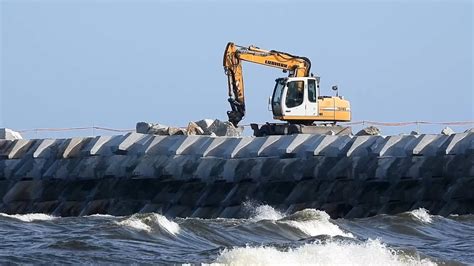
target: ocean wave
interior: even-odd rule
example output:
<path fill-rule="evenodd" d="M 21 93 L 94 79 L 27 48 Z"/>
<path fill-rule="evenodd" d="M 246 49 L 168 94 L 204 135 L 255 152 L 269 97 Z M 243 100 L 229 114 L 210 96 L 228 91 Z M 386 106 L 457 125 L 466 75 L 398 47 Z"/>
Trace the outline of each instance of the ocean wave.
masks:
<path fill-rule="evenodd" d="M 267 220 L 278 220 L 283 218 L 284 214 L 279 211 L 268 205 L 261 205 L 257 206 L 254 206 L 251 210 L 251 216 L 250 220 L 254 221 Z"/>
<path fill-rule="evenodd" d="M 317 242 L 304 245 L 294 249 L 280 250 L 274 247 L 267 247 L 263 246 L 257 247 L 240 247 L 223 251 L 214 262 L 219 263 L 233 265 L 272 265 L 276 264 L 281 265 L 305 265 L 309 264 L 314 265 L 437 265 L 428 259 L 422 259 L 406 255 L 389 248 L 378 240 L 370 240 L 360 244 L 339 242 L 317 243 Z"/>
<path fill-rule="evenodd" d="M 158 231 L 173 235 L 179 234 L 180 230 L 180 226 L 173 221 L 169 220 L 164 216 L 156 213 L 152 213 L 150 214 L 136 214 L 129 217 L 116 223 L 121 226 L 123 226 L 137 230 L 149 232 Z"/>
<path fill-rule="evenodd" d="M 417 220 L 423 223 L 431 223 L 432 221 L 432 217 L 427 210 L 423 208 L 418 208 L 420 209 L 417 209 L 407 212 L 409 214 Z"/>
<path fill-rule="evenodd" d="M 330 221 L 330 216 L 326 212 L 318 210 L 312 209 L 305 209 L 292 214 L 277 221 L 280 223 L 284 223 L 289 225 L 298 229 L 304 233 L 309 236 L 314 236 L 323 235 L 336 236 L 336 235 L 353 238 L 354 237 L 350 232 L 345 232 L 338 226 Z"/>
<path fill-rule="evenodd" d="M 90 217 L 105 218 L 115 218 L 117 217 L 112 215 L 106 214 L 91 214 L 93 215 L 88 215 L 84 217 Z"/>
<path fill-rule="evenodd" d="M 24 222 L 43 221 L 47 221 L 52 220 L 57 218 L 59 218 L 51 215 L 40 213 L 21 214 L 17 214 L 11 215 L 3 213 L 0 213 L 0 216 L 16 219 Z"/>

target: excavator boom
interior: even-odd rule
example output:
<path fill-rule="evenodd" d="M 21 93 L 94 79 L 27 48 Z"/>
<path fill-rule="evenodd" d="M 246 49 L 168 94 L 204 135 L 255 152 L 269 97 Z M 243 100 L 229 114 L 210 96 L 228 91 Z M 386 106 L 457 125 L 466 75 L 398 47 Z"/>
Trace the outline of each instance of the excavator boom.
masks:
<path fill-rule="evenodd" d="M 253 46 L 245 47 L 236 45 L 230 41 L 226 47 L 223 60 L 223 64 L 225 72 L 228 77 L 228 90 L 229 100 L 232 110 L 227 112 L 229 121 L 236 126 L 242 119 L 245 113 L 244 83 L 242 69 L 242 61 L 250 62 L 281 69 L 286 72 L 288 72 L 288 77 L 304 77 L 309 76 L 311 65 L 309 58 L 292 55 L 284 52 L 272 50 L 266 50 Z"/>
<path fill-rule="evenodd" d="M 288 77 L 277 79 L 273 94 L 271 101 L 272 110 L 274 119 L 285 121 L 292 125 L 299 124 L 307 126 L 312 125 L 315 121 L 333 124 L 340 121 L 350 121 L 350 105 L 348 101 L 339 96 L 321 96 L 319 92 L 319 78 L 314 77 L 310 74 L 311 62 L 308 58 L 274 50 L 266 50 L 253 46 L 245 47 L 229 42 L 226 47 L 223 59 L 223 64 L 225 72 L 228 78 L 228 98 L 231 108 L 227 113 L 230 122 L 235 126 L 243 119 L 245 112 L 244 82 L 242 68 L 242 62 L 249 62 L 283 70 L 288 73 Z M 287 127 L 283 126 L 286 132 Z"/>

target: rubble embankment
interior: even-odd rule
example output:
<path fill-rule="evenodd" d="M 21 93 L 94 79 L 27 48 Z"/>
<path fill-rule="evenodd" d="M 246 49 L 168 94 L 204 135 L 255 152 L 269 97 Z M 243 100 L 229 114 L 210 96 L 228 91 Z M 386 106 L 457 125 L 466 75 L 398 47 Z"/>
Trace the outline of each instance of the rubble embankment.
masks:
<path fill-rule="evenodd" d="M 244 202 L 253 201 L 268 204 L 282 211 L 292 212 L 306 208 L 325 210 L 332 217 L 364 217 L 383 213 L 392 214 L 422 207 L 434 214 L 444 215 L 474 213 L 474 132 L 465 133 L 382 136 L 362 136 L 296 135 L 263 137 L 217 136 L 210 134 L 186 134 L 169 136 L 135 133 L 113 136 L 84 137 L 65 139 L 26 139 L 0 140 L 0 213 L 46 213 L 61 216 L 88 215 L 98 213 L 125 215 L 140 212 L 155 212 L 174 217 L 243 217 Z"/>

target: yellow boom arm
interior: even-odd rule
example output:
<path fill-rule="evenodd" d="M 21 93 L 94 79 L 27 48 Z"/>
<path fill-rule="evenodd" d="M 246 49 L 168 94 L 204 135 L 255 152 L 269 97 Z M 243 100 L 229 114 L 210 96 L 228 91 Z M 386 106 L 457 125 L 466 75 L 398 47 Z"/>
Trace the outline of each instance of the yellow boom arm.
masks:
<path fill-rule="evenodd" d="M 226 47 L 223 60 L 223 64 L 225 72 L 228 77 L 228 90 L 229 100 L 232 110 L 227 112 L 230 122 L 236 125 L 240 122 L 245 114 L 244 81 L 243 82 L 242 66 L 241 62 L 244 61 L 250 62 L 281 69 L 285 72 L 288 71 L 288 77 L 307 77 L 310 73 L 311 63 L 308 58 L 293 55 L 283 52 L 272 50 L 264 50 L 254 46 L 244 47 L 236 45 L 233 43 L 229 42 Z"/>

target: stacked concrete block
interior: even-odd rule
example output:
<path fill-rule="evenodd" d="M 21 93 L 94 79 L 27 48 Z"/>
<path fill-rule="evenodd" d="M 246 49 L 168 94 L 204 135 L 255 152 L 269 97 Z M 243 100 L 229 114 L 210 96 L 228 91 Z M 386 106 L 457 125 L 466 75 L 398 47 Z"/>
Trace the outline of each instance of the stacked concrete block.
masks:
<path fill-rule="evenodd" d="M 284 211 L 292 212 L 305 208 L 323 209 L 333 217 L 364 217 L 381 213 L 393 213 L 424 207 L 434 214 L 470 213 L 474 211 L 472 192 L 474 188 L 474 131 L 448 135 L 347 136 L 311 135 L 306 134 L 262 137 L 224 137 L 187 135 L 165 136 L 131 133 L 125 135 L 64 139 L 24 140 L 0 140 L 0 212 L 12 213 L 41 212 L 64 216 L 102 213 L 125 215 L 137 212 L 159 212 L 169 216 L 222 217 L 241 217 L 246 215 L 242 202 L 251 201 L 272 205 Z"/>

